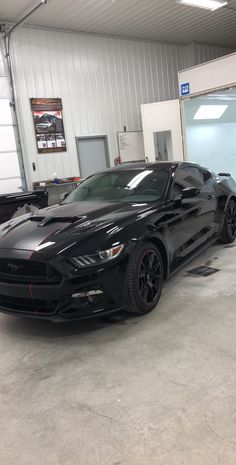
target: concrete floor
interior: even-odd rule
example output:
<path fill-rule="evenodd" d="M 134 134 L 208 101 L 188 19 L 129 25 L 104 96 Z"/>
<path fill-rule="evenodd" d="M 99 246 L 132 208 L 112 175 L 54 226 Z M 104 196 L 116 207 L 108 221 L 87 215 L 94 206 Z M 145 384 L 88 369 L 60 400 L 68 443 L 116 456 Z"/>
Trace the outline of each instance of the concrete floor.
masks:
<path fill-rule="evenodd" d="M 0 315 L 0 465 L 236 465 L 236 247 L 225 248 L 217 245 L 198 258 L 193 264 L 216 266 L 221 271 L 207 278 L 191 276 L 182 271 L 166 284 L 158 309 L 146 317 L 141 318 L 119 315 L 109 321 L 97 320 L 67 325 L 59 325 L 19 319 Z"/>

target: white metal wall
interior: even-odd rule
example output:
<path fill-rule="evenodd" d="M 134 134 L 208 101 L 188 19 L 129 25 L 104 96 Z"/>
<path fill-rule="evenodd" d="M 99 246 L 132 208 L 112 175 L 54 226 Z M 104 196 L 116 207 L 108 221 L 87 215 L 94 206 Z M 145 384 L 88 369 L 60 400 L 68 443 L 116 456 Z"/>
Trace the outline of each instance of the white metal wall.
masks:
<path fill-rule="evenodd" d="M 236 160 L 235 156 L 236 150 L 236 141 L 235 137 L 236 129 L 236 122 L 220 123 L 217 120 L 214 124 L 209 122 L 209 124 L 192 124 L 186 126 L 186 137 L 187 151 L 189 160 L 196 162 L 211 169 L 217 173 L 222 172 L 228 172 L 232 174 L 235 179 L 236 173 Z"/>
<path fill-rule="evenodd" d="M 191 50 L 183 46 L 135 41 L 29 28 L 20 28 L 13 36 L 14 71 L 16 80 L 18 108 L 20 115 L 26 170 L 30 182 L 51 178 L 56 170 L 60 176 L 75 176 L 79 174 L 75 137 L 83 135 L 107 135 L 111 162 L 117 155 L 117 146 L 116 133 L 126 126 L 128 130 L 141 130 L 141 119 L 140 104 L 172 99 L 178 96 L 178 71 L 186 66 L 185 53 L 192 54 Z M 64 122 L 67 141 L 68 153 L 48 154 L 37 154 L 33 124 L 29 101 L 30 97 L 62 97 L 64 111 Z M 36 162 L 37 172 L 32 171 L 32 162 Z"/>
<path fill-rule="evenodd" d="M 203 64 L 184 70 L 179 73 L 179 86 L 181 89 L 181 85 L 185 83 L 190 83 L 190 95 L 205 93 L 209 93 L 217 88 L 221 88 L 235 86 L 236 80 L 236 52 L 227 56 L 221 57 L 223 58 L 213 60 Z"/>
<path fill-rule="evenodd" d="M 214 59 L 233 53 L 235 49 L 205 44 L 191 43 L 184 47 L 184 70 L 189 68 Z"/>
<path fill-rule="evenodd" d="M 197 65 L 210 60 L 213 60 L 219 57 L 229 54 L 233 53 L 235 50 L 231 48 L 217 47 L 213 45 L 201 44 L 196 44 L 195 42 L 194 47 L 194 61 L 193 65 Z"/>

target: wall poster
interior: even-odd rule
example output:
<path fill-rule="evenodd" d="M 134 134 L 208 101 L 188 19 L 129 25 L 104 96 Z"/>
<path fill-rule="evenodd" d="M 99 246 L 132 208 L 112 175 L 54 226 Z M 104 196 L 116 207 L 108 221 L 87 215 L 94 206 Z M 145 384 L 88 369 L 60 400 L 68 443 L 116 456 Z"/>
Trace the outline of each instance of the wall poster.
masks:
<path fill-rule="evenodd" d="M 36 141 L 38 153 L 42 153 L 63 152 L 67 150 L 64 130 L 62 110 L 62 100 L 59 98 L 30 98 L 31 108 L 33 116 L 36 137 Z"/>

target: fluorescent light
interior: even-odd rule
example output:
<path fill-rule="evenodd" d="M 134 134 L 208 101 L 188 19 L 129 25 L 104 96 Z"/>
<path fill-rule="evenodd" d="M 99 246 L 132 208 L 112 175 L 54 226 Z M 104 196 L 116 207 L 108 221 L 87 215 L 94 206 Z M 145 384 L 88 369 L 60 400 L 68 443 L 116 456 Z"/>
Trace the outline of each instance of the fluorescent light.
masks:
<path fill-rule="evenodd" d="M 194 117 L 194 120 L 198 120 L 215 119 L 220 119 L 228 107 L 228 105 L 201 105 L 196 113 Z"/>
<path fill-rule="evenodd" d="M 208 9 L 212 11 L 216 10 L 228 4 L 228 1 L 214 0 L 177 0 L 177 3 L 179 3 L 187 5 L 201 8 Z"/>

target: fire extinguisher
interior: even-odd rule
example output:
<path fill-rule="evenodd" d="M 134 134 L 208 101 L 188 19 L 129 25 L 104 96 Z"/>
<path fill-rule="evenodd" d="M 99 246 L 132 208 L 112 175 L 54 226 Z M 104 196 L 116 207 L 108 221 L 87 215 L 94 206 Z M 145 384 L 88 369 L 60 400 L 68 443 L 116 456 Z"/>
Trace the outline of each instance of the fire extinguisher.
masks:
<path fill-rule="evenodd" d="M 121 164 L 121 157 L 118 155 L 114 160 L 114 165 L 117 166 Z"/>

